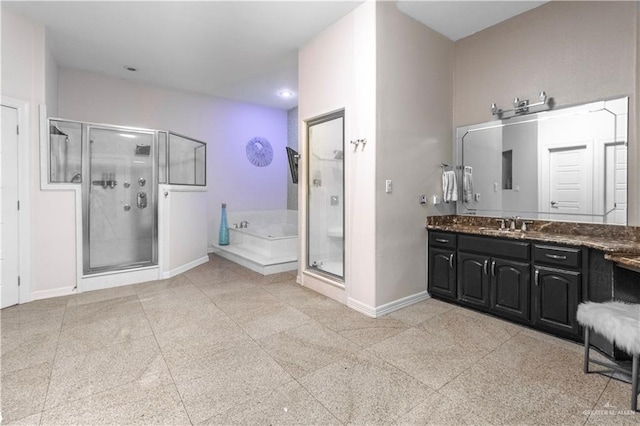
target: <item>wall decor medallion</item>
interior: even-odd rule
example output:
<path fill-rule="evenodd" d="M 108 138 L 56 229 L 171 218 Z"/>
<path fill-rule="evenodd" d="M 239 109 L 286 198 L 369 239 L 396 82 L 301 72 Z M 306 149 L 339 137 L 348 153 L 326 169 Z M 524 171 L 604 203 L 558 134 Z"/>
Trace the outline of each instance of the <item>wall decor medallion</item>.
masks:
<path fill-rule="evenodd" d="M 246 149 L 246 155 L 249 161 L 254 165 L 258 167 L 266 167 L 273 161 L 273 150 L 271 144 L 267 139 L 260 137 L 254 137 L 247 142 Z"/>

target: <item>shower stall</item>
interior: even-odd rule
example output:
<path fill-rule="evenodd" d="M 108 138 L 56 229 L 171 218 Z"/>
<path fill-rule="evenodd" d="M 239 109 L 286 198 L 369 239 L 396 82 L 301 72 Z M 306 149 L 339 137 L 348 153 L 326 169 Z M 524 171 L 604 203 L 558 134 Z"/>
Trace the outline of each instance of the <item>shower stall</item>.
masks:
<path fill-rule="evenodd" d="M 307 236 L 307 268 L 340 280 L 344 280 L 344 138 L 344 111 L 338 111 L 307 122 L 308 157 Z"/>
<path fill-rule="evenodd" d="M 85 123 L 56 119 L 49 119 L 49 183 L 75 184 L 79 186 L 82 208 L 82 245 L 81 268 L 83 276 L 92 276 L 105 273 L 158 266 L 158 184 L 168 184 L 205 186 L 206 143 L 164 131 Z"/>
<path fill-rule="evenodd" d="M 157 264 L 156 224 L 157 216 L 156 202 L 157 170 L 157 132 L 88 125 L 82 173 L 87 178 L 82 187 L 83 209 L 83 266 L 84 274 L 98 273 L 106 270 L 134 268 Z"/>

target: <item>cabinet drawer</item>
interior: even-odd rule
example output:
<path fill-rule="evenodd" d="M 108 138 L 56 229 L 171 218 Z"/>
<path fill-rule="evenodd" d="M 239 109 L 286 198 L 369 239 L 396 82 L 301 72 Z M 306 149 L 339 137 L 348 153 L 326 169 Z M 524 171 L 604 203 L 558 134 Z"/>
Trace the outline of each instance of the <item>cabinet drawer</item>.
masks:
<path fill-rule="evenodd" d="M 535 263 L 539 263 L 566 267 L 574 269 L 580 269 L 582 265 L 581 250 L 577 248 L 572 248 L 555 246 L 539 245 L 535 244 L 533 251 L 533 259 Z"/>
<path fill-rule="evenodd" d="M 455 249 L 457 244 L 456 243 L 456 234 L 446 233 L 445 232 L 429 231 L 429 245 L 444 248 Z"/>
<path fill-rule="evenodd" d="M 517 241 L 512 241 L 495 238 L 480 237 L 465 235 L 460 235 L 458 239 L 458 246 L 460 251 L 473 252 L 491 256 L 495 256 L 525 261 L 529 262 L 530 250 L 530 243 Z"/>

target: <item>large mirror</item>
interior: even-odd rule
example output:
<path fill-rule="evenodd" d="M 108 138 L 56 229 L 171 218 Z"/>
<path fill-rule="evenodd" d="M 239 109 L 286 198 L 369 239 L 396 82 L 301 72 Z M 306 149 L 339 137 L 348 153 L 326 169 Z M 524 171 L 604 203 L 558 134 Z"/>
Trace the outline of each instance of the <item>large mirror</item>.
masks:
<path fill-rule="evenodd" d="M 585 222 L 626 225 L 627 219 L 627 153 L 628 131 L 628 97 L 601 101 L 498 121 L 459 127 L 456 136 L 456 164 L 453 168 L 458 182 L 457 214 L 503 217 L 514 216 L 531 219 Z"/>

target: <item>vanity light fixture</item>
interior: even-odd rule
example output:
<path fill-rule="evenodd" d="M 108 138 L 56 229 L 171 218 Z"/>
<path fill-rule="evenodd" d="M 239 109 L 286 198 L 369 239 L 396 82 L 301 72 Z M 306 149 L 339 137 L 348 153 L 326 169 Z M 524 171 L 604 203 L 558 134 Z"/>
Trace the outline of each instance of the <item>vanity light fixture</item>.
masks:
<path fill-rule="evenodd" d="M 509 110 L 503 110 L 498 108 L 495 103 L 492 103 L 490 108 L 492 115 L 496 116 L 500 119 L 508 119 L 513 117 L 535 113 L 551 109 L 553 108 L 554 99 L 548 97 L 545 91 L 541 91 L 538 96 L 538 102 L 530 104 L 529 99 L 521 100 L 516 96 L 513 100 L 513 109 Z"/>

